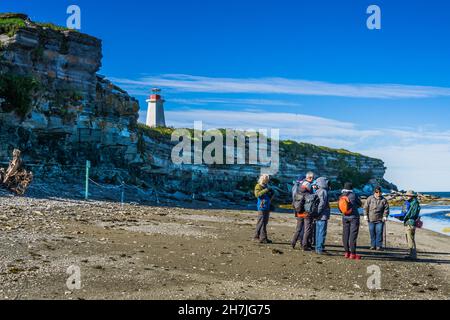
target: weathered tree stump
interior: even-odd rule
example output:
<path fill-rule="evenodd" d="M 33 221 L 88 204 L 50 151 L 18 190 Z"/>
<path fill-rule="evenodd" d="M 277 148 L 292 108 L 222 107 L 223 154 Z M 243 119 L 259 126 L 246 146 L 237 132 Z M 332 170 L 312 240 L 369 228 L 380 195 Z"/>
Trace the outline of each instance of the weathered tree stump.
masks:
<path fill-rule="evenodd" d="M 22 167 L 23 163 L 21 157 L 21 151 L 16 148 L 13 152 L 13 158 L 6 170 L 2 168 L 0 170 L 0 186 L 9 190 L 19 195 L 23 195 L 31 183 L 33 179 L 33 174 L 27 171 Z"/>

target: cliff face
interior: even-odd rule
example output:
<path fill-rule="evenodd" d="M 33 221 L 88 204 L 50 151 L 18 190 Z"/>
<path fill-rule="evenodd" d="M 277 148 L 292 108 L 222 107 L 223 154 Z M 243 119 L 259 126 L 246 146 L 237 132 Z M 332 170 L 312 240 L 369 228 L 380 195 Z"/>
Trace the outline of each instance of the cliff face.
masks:
<path fill-rule="evenodd" d="M 137 137 L 135 129 L 138 117 L 139 104 L 136 100 L 104 78 L 96 74 L 101 65 L 102 52 L 101 41 L 93 37 L 73 31 L 63 30 L 54 26 L 41 25 L 28 21 L 23 16 L 8 15 L 2 17 L 22 26 L 13 32 L 4 29 L 0 36 L 1 53 L 0 58 L 0 70 L 2 77 L 3 95 L 0 106 L 0 161 L 5 161 L 10 155 L 11 146 L 15 146 L 23 150 L 25 159 L 29 163 L 55 160 L 55 162 L 65 165 L 80 163 L 88 159 L 100 163 L 121 167 L 141 161 L 137 148 Z M 31 97 L 30 101 L 25 101 L 17 96 Z"/>
<path fill-rule="evenodd" d="M 189 195 L 193 194 L 196 199 L 221 202 L 223 198 L 231 201 L 252 200 L 255 183 L 261 172 L 262 166 L 256 165 L 175 165 L 171 160 L 171 151 L 176 143 L 170 141 L 172 128 L 159 131 L 147 129 L 142 131 L 141 142 L 145 147 L 146 166 L 140 169 L 140 177 L 146 181 L 152 181 L 152 179 L 163 179 L 158 182 L 164 184 L 165 192 L 172 193 L 181 192 Z M 386 170 L 383 161 L 344 150 L 337 150 L 289 141 L 281 141 L 280 146 L 280 169 L 278 174 L 274 177 L 272 182 L 276 187 L 282 201 L 290 202 L 290 193 L 293 181 L 308 171 L 314 171 L 317 175 L 329 177 L 335 190 L 342 188 L 342 184 L 347 181 L 353 181 L 356 187 L 363 189 L 364 185 L 381 185 L 388 190 L 397 188 L 383 178 Z"/>
<path fill-rule="evenodd" d="M 22 150 L 24 160 L 38 178 L 81 176 L 84 172 L 84 164 L 87 159 L 92 161 L 92 177 L 101 182 L 120 182 L 123 178 L 126 182 L 158 189 L 161 193 L 172 194 L 176 193 L 178 198 L 189 198 L 194 194 L 197 199 L 224 199 L 237 200 L 252 197 L 250 192 L 260 172 L 260 166 L 237 165 L 225 166 L 206 166 L 174 165 L 171 160 L 171 152 L 174 145 L 170 140 L 171 129 L 153 130 L 137 125 L 139 109 L 138 101 L 97 73 L 101 65 L 101 41 L 90 36 L 51 25 L 34 23 L 21 15 L 0 15 L 0 162 L 9 161 L 13 147 Z M 339 182 L 350 179 L 364 184 L 369 181 L 391 187 L 383 178 L 385 171 L 384 162 L 353 153 L 286 141 L 281 143 L 281 170 L 275 180 L 281 193 L 288 194 L 290 184 L 301 174 L 311 170 Z"/>

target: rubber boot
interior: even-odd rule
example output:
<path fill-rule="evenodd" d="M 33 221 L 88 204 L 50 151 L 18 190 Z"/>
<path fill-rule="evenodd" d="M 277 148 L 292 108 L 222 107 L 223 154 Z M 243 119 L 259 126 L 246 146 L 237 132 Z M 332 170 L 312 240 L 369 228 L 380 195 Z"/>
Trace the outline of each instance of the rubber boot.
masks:
<path fill-rule="evenodd" d="M 405 259 L 410 260 L 416 260 L 417 258 L 417 254 L 416 250 L 412 249 L 409 249 L 409 253 L 406 257 L 405 255 Z"/>

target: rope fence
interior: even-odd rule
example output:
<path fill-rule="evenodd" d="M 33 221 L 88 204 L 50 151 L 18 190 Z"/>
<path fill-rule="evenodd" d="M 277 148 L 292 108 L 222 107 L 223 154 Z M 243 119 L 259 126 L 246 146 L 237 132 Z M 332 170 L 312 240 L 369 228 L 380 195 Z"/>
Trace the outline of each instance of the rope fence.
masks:
<path fill-rule="evenodd" d="M 120 200 L 122 207 L 126 201 L 126 192 L 127 190 L 136 194 L 142 192 L 142 189 L 138 188 L 137 186 L 129 185 L 122 181 L 120 185 L 104 185 L 97 182 L 90 178 L 90 173 L 91 165 L 90 161 L 87 161 L 86 164 L 85 198 L 85 200 L 89 200 L 92 193 L 89 192 L 91 185 L 101 192 L 107 192 L 111 199 L 111 193 L 118 193 L 117 200 L 121 199 Z M 160 199 L 156 188 L 152 188 L 152 194 L 157 204 L 160 204 Z"/>

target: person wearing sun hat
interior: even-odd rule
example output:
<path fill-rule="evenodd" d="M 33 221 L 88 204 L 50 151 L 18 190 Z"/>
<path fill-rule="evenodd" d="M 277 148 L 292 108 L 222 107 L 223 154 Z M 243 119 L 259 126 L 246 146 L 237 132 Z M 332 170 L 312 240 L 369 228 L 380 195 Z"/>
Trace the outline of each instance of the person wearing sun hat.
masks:
<path fill-rule="evenodd" d="M 409 255 L 404 258 L 415 260 L 417 258 L 417 253 L 415 237 L 417 221 L 419 220 L 420 212 L 421 209 L 417 193 L 411 190 L 405 194 L 406 200 L 403 206 L 402 213 L 404 213 L 404 216 L 400 218 L 404 223 L 409 252 Z"/>

